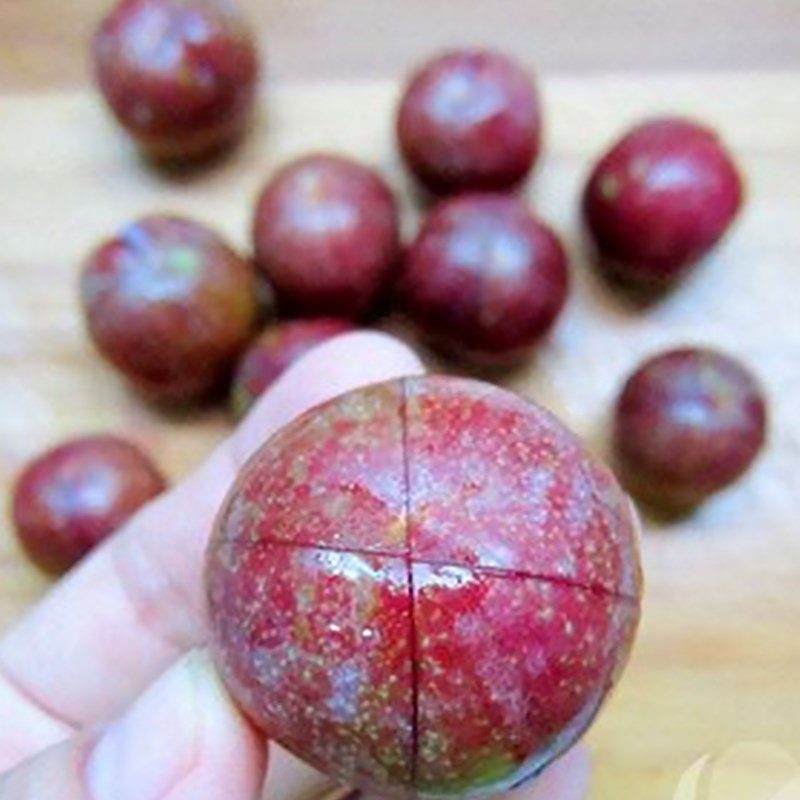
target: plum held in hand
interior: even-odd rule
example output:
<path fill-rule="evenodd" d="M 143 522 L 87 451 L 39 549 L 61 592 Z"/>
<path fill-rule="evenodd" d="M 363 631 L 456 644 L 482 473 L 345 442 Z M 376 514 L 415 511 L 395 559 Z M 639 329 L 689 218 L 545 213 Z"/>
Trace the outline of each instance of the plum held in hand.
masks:
<path fill-rule="evenodd" d="M 206 155 L 233 141 L 244 132 L 252 111 L 259 70 L 259 60 L 252 34 L 229 0 L 121 0 L 102 23 L 95 36 L 93 50 L 96 79 L 112 112 L 148 155 L 159 159 L 184 160 Z"/>
<path fill-rule="evenodd" d="M 212 231 L 199 223 L 173 216 L 149 216 L 127 226 L 93 253 L 85 265 L 81 282 L 81 296 L 89 332 L 100 353 L 117 367 L 138 390 L 159 401 L 186 401 L 199 399 L 217 388 L 230 373 L 234 361 L 250 337 L 257 313 L 255 278 L 252 267 Z"/>
<path fill-rule="evenodd" d="M 265 188 L 258 201 L 254 224 L 254 244 L 258 263 L 272 284 L 280 308 L 288 313 L 309 316 L 323 315 L 359 318 L 373 310 L 378 299 L 385 293 L 394 277 L 400 253 L 397 206 L 391 190 L 376 172 L 348 158 L 329 154 L 315 154 L 298 159 L 282 168 Z"/>
<path fill-rule="evenodd" d="M 95 435 L 76 439 L 46 452 L 29 465 L 19 478 L 13 496 L 13 518 L 20 542 L 32 561 L 49 573 L 60 574 L 71 568 L 88 552 L 127 521 L 138 509 L 167 488 L 164 479 L 156 467 L 135 445 L 111 435 Z"/>
<path fill-rule="evenodd" d="M 615 454 L 623 481 L 633 493 L 656 506 L 677 510 L 687 509 L 738 479 L 748 468 L 764 444 L 767 418 L 766 404 L 758 383 L 740 363 L 722 353 L 700 348 L 682 348 L 663 353 L 643 363 L 627 381 L 616 403 L 613 435 Z"/>
<path fill-rule="evenodd" d="M 654 292 L 668 288 L 714 247 L 729 227 L 739 211 L 743 197 L 742 181 L 736 166 L 720 140 L 712 130 L 685 119 L 666 117 L 645 122 L 632 129 L 603 156 L 592 172 L 584 193 L 583 209 L 589 232 L 596 247 L 600 266 L 610 277 L 635 289 Z"/>
<path fill-rule="evenodd" d="M 235 417 L 243 416 L 263 392 L 291 365 L 315 347 L 336 336 L 356 329 L 350 321 L 333 318 L 313 318 L 289 321 L 272 325 L 266 328 L 250 346 L 241 358 L 234 376 L 231 401 Z"/>
<path fill-rule="evenodd" d="M 221 510 L 208 555 L 206 578 L 215 657 L 227 686 L 250 718 L 285 747 L 337 779 L 400 794 L 430 797 L 491 794 L 529 779 L 575 742 L 591 721 L 626 662 L 638 621 L 641 593 L 636 522 L 631 505 L 607 469 L 591 458 L 575 437 L 544 409 L 488 384 L 454 378 L 420 377 L 390 381 L 348 393 L 303 415 L 273 437 L 246 465 Z"/>
<path fill-rule="evenodd" d="M 413 76 L 401 100 L 397 120 L 397 132 L 401 153 L 409 169 L 428 190 L 438 195 L 467 191 L 506 190 L 518 185 L 529 173 L 539 153 L 542 124 L 539 98 L 532 79 L 521 66 L 507 56 L 489 50 L 458 50 L 447 52 L 427 63 Z"/>
<path fill-rule="evenodd" d="M 568 290 L 568 276 L 565 253 L 556 235 L 545 225 L 534 217 L 523 203 L 514 197 L 489 194 L 469 194 L 443 201 L 430 212 L 409 252 L 400 286 L 401 301 L 408 313 L 432 342 L 448 353 L 481 363 L 498 364 L 514 362 L 547 333 L 563 308 Z"/>

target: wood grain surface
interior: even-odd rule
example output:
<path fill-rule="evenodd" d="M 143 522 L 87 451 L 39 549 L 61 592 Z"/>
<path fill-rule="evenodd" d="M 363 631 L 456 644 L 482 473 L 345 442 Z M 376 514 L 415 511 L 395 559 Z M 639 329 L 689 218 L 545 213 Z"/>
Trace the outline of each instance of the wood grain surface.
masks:
<path fill-rule="evenodd" d="M 267 56 L 269 74 L 280 79 L 335 79 L 395 76 L 433 49 L 458 43 L 488 43 L 503 47 L 549 71 L 782 68 L 800 66 L 797 31 L 800 26 L 800 4 L 795 0 L 236 0 L 254 22 Z M 85 42 L 112 0 L 0 0 L 0 85 L 4 87 L 48 88 L 85 83 L 88 72 Z"/>
<path fill-rule="evenodd" d="M 670 524 L 647 519 L 644 550 L 647 591 L 645 618 L 635 656 L 619 690 L 589 737 L 595 761 L 591 798 L 671 798 L 681 773 L 697 759 L 749 739 L 771 742 L 800 758 L 800 635 L 800 536 L 795 516 L 800 490 L 800 333 L 796 296 L 800 281 L 800 70 L 699 70 L 691 53 L 683 63 L 680 46 L 660 43 L 642 64 L 675 69 L 574 74 L 546 70 L 542 79 L 548 117 L 548 147 L 528 194 L 535 207 L 565 235 L 571 254 L 574 291 L 565 315 L 538 357 L 504 382 L 553 408 L 602 452 L 609 405 L 621 380 L 644 354 L 679 342 L 713 343 L 741 356 L 761 376 L 771 398 L 772 418 L 769 448 L 742 483 L 715 498 L 690 518 Z M 276 72 L 293 76 L 270 84 L 253 134 L 232 157 L 200 173 L 167 177 L 147 169 L 111 124 L 69 60 L 88 16 L 76 15 L 73 31 L 67 23 L 72 3 L 0 0 L 0 447 L 0 482 L 5 500 L 16 471 L 30 455 L 70 434 L 107 428 L 129 435 L 151 449 L 174 479 L 186 474 L 230 428 L 225 413 L 213 409 L 167 419 L 130 394 L 90 350 L 76 310 L 76 278 L 81 260 L 95 241 L 135 215 L 160 209 L 188 213 L 218 226 L 245 247 L 252 199 L 262 181 L 281 160 L 312 148 L 338 149 L 381 166 L 402 195 L 411 232 L 416 212 L 392 145 L 390 120 L 399 85 L 387 77 L 414 49 L 401 41 L 379 47 L 386 28 L 376 27 L 370 45 L 354 35 L 351 50 L 324 70 L 324 54 L 301 44 L 330 36 L 327 53 L 345 44 L 331 5 L 305 0 L 261 4 L 264 18 L 285 34 L 273 46 L 288 59 Z M 643 115 L 664 110 L 692 113 L 719 127 L 741 161 L 749 186 L 748 206 L 731 236 L 680 290 L 646 315 L 626 305 L 595 278 L 583 245 L 575 204 L 591 158 L 625 126 Z M 0 632 L 44 592 L 48 584 L 20 556 L 5 517 L 0 524 Z M 748 32 L 762 44 L 743 59 L 708 59 L 707 66 L 785 65 L 800 54 L 778 46 L 790 33 L 765 19 L 798 13 L 794 2 L 762 2 L 763 21 Z M 609 61 L 614 36 L 595 46 L 596 63 L 622 68 L 633 58 L 630 42 Z M 684 31 L 708 12 L 680 0 L 673 8 L 695 8 L 676 27 Z M 37 6 L 56 14 L 50 32 L 31 24 Z M 577 26 L 576 41 L 587 35 L 594 10 Z M 750 3 L 725 3 L 746 21 Z M 421 31 L 425 43 L 435 44 L 444 34 Z M 404 17 L 398 36 L 411 36 L 411 23 Z M 725 800 L 762 800 L 735 791 Z M 667 4 L 653 3 L 664 18 Z M 97 0 L 80 0 L 97 11 Z"/>

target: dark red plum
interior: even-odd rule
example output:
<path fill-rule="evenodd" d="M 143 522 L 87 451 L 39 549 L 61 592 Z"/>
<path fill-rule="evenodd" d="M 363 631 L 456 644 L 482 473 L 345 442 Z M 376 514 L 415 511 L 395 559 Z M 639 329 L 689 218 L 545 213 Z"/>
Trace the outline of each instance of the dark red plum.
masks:
<path fill-rule="evenodd" d="M 742 180 L 734 162 L 717 135 L 710 129 L 688 120 L 675 117 L 653 119 L 634 127 L 602 157 L 592 172 L 584 193 L 583 210 L 590 235 L 596 247 L 600 267 L 612 278 L 633 288 L 657 291 L 671 286 L 716 245 L 738 214 L 743 198 Z"/>
<path fill-rule="evenodd" d="M 100 353 L 138 389 L 158 401 L 186 401 L 200 399 L 217 388 L 230 373 L 235 360 L 248 341 L 257 315 L 256 285 L 253 267 L 207 227 L 186 219 L 169 216 L 149 216 L 127 226 L 100 247 L 88 258 L 81 280 L 81 296 L 89 333 Z"/>
<path fill-rule="evenodd" d="M 436 797 L 495 794 L 532 777 L 580 738 L 624 668 L 638 622 L 641 593 L 637 525 L 632 507 L 608 470 L 587 453 L 575 436 L 545 410 L 495 386 L 457 378 L 413 377 L 371 386 L 343 395 L 303 415 L 273 437 L 244 468 L 221 510 L 209 550 L 206 575 L 214 656 L 228 689 L 252 721 L 283 746 L 338 780 L 408 796 Z"/>
<path fill-rule="evenodd" d="M 503 54 L 487 50 L 467 49 L 446 52 L 425 64 L 412 76 L 400 103 L 397 119 L 397 134 L 401 153 L 406 164 L 422 185 L 435 194 L 448 194 L 466 191 L 508 190 L 519 184 L 529 173 L 539 153 L 542 128 L 540 102 L 532 77 L 516 62 Z"/>
<path fill-rule="evenodd" d="M 299 159 L 283 167 L 266 186 L 258 201 L 254 224 L 254 243 L 258 263 L 272 284 L 280 308 L 288 313 L 304 316 L 329 316 L 360 318 L 372 311 L 393 280 L 400 255 L 397 206 L 392 192 L 377 172 L 345 157 L 329 154 L 314 154 Z"/>
<path fill-rule="evenodd" d="M 276 323 L 267 327 L 249 347 L 241 358 L 234 376 L 231 401 L 235 417 L 242 417 L 265 390 L 295 362 L 315 347 L 336 336 L 356 329 L 351 321 L 333 318 L 312 318 Z"/>
<path fill-rule="evenodd" d="M 165 490 L 167 484 L 158 469 L 139 448 L 125 440 L 111 435 L 96 435 L 78 438 L 46 452 L 30 464 L 18 479 L 13 498 L 13 519 L 20 542 L 32 561 L 45 571 L 57 575 L 69 570 L 92 549 L 125 523 L 138 509 Z"/>
<path fill-rule="evenodd" d="M 656 506 L 679 509 L 688 508 L 735 481 L 747 470 L 765 443 L 767 416 L 766 403 L 758 383 L 740 363 L 725 355 L 708 349 L 687 347 L 663 353 L 643 363 L 627 381 L 616 403 L 614 422 L 614 449 L 622 478 L 631 491 Z"/>
<path fill-rule="evenodd" d="M 252 33 L 229 0 L 121 0 L 102 22 L 94 38 L 93 51 L 96 80 L 111 110 L 119 122 L 148 154 L 157 158 L 182 160 L 203 156 L 233 141 L 243 133 L 251 116 L 259 70 L 259 59 Z"/>
<path fill-rule="evenodd" d="M 568 276 L 566 256 L 557 236 L 515 197 L 490 194 L 469 194 L 443 201 L 430 212 L 409 252 L 399 288 L 401 301 L 409 315 L 433 343 L 449 353 L 482 363 L 502 363 L 516 361 L 549 331 L 562 309 L 568 292 Z"/>

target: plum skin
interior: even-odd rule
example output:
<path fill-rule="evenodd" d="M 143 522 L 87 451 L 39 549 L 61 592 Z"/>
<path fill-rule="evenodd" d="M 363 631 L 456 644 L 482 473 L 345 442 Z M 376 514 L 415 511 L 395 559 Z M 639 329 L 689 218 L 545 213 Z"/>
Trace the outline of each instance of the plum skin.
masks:
<path fill-rule="evenodd" d="M 429 213 L 409 251 L 399 285 L 399 293 L 404 309 L 434 344 L 447 353 L 480 363 L 499 364 L 516 362 L 550 330 L 565 304 L 569 285 L 566 254 L 558 238 L 550 228 L 534 217 L 520 200 L 510 196 L 476 193 L 443 200 Z"/>
<path fill-rule="evenodd" d="M 34 563 L 49 574 L 60 575 L 70 569 L 90 551 L 128 520 L 138 509 L 165 490 L 166 480 L 148 457 L 134 444 L 113 435 L 95 435 L 77 438 L 45 452 L 34 460 L 20 475 L 14 490 L 12 509 L 13 521 L 22 547 Z"/>
<path fill-rule="evenodd" d="M 765 443 L 767 420 L 766 401 L 756 380 L 742 364 L 725 354 L 704 348 L 684 347 L 662 353 L 641 364 L 627 380 L 617 400 L 614 411 L 613 446 L 622 479 L 631 492 L 654 505 L 678 510 L 691 507 L 737 480 L 749 467 Z"/>
<path fill-rule="evenodd" d="M 295 362 L 315 347 L 336 336 L 355 330 L 355 326 L 348 320 L 332 318 L 312 318 L 286 321 L 268 326 L 251 344 L 241 357 L 234 374 L 231 396 L 232 409 L 236 418 L 241 418 L 278 377 Z"/>
<path fill-rule="evenodd" d="M 541 142 L 541 112 L 539 98 L 532 78 L 512 58 L 491 50 L 464 49 L 446 52 L 426 63 L 413 75 L 404 92 L 398 109 L 396 131 L 401 154 L 406 164 L 423 186 L 435 194 L 449 194 L 466 191 L 508 190 L 520 183 L 529 173 L 539 153 Z"/>
<path fill-rule="evenodd" d="M 400 254 L 398 209 L 392 192 L 377 172 L 349 158 L 331 153 L 313 153 L 288 163 L 269 181 L 258 198 L 253 227 L 256 261 L 271 283 L 280 309 L 291 315 L 308 316 L 333 316 L 358 319 L 371 312 L 394 278 Z"/>
<path fill-rule="evenodd" d="M 153 215 L 129 224 L 94 251 L 85 264 L 81 279 L 81 298 L 89 334 L 100 353 L 138 389 L 156 401 L 178 402 L 198 400 L 215 390 L 227 376 L 236 357 L 249 339 L 257 314 L 256 284 L 253 268 L 215 233 L 198 222 L 174 216 Z"/>
<path fill-rule="evenodd" d="M 100 24 L 93 41 L 93 57 L 96 81 L 112 113 L 149 156 L 159 159 L 180 160 L 201 157 L 229 144 L 244 132 L 251 115 L 259 73 L 259 57 L 252 34 L 228 0 L 121 0 Z"/>
<path fill-rule="evenodd" d="M 396 380 L 350 392 L 303 415 L 274 436 L 247 464 L 220 511 L 207 557 L 206 576 L 213 653 L 225 684 L 248 717 L 281 745 L 339 780 L 396 794 L 427 796 L 481 795 L 500 791 L 536 774 L 580 737 L 624 667 L 639 618 L 641 588 L 636 517 L 609 471 L 586 452 L 577 439 L 544 409 L 489 384 L 455 378 L 423 377 Z"/>
<path fill-rule="evenodd" d="M 676 117 L 664 117 L 650 120 L 634 127 L 606 152 L 593 169 L 584 191 L 583 212 L 590 236 L 597 250 L 599 267 L 610 277 L 634 288 L 660 290 L 672 286 L 718 243 L 739 212 L 743 199 L 742 180 L 735 164 L 719 138 L 712 130 L 689 120 Z"/>

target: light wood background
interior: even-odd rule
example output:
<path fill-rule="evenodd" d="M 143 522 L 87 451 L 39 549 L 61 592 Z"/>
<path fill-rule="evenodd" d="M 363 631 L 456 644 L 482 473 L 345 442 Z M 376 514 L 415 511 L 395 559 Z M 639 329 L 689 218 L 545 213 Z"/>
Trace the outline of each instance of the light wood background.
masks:
<path fill-rule="evenodd" d="M 244 246 L 253 194 L 274 165 L 290 155 L 321 146 L 346 151 L 381 166 L 403 194 L 412 230 L 414 210 L 392 146 L 389 123 L 401 73 L 436 46 L 465 40 L 503 46 L 540 71 L 547 106 L 548 146 L 529 195 L 540 212 L 563 232 L 571 250 L 575 285 L 572 300 L 550 343 L 529 367 L 508 378 L 507 384 L 550 405 L 601 450 L 608 406 L 621 379 L 645 353 L 680 341 L 712 342 L 742 356 L 762 378 L 772 402 L 771 446 L 747 478 L 684 521 L 669 525 L 648 520 L 644 546 L 647 593 L 645 620 L 634 659 L 618 692 L 589 737 L 595 760 L 592 799 L 670 799 L 684 770 L 706 753 L 719 754 L 741 741 L 766 741 L 800 758 L 800 532 L 800 325 L 796 308 L 800 277 L 800 4 L 793 0 L 676 0 L 669 2 L 546 0 L 409 0 L 387 3 L 370 0 L 251 0 L 247 3 L 263 34 L 271 75 L 257 129 L 231 158 L 200 174 L 169 179 L 147 170 L 108 121 L 85 80 L 84 42 L 105 1 L 0 0 L 0 483 L 5 498 L 16 470 L 37 450 L 73 433 L 107 428 L 129 434 L 151 448 L 174 479 L 186 473 L 228 429 L 225 414 L 214 410 L 168 419 L 139 403 L 90 351 L 76 311 L 76 276 L 80 260 L 96 240 L 132 216 L 157 209 L 182 211 L 214 223 Z M 741 161 L 749 182 L 749 203 L 733 234 L 680 291 L 646 315 L 625 306 L 596 280 L 586 260 L 575 205 L 590 160 L 625 124 L 659 110 L 692 113 L 720 127 Z M 46 590 L 46 583 L 20 556 L 5 518 L 0 523 L 0 631 Z M 724 800 L 767 800 L 744 791 L 753 784 L 736 780 Z M 765 765 L 746 765 L 763 776 Z"/>
<path fill-rule="evenodd" d="M 457 43 L 493 43 L 508 49 L 545 70 L 595 71 L 601 70 L 764 68 L 795 67 L 800 61 L 796 27 L 800 13 L 797 0 L 237 0 L 257 25 L 268 52 L 271 74 L 283 80 L 393 76 L 435 48 Z M 111 0 L 0 0 L 0 86 L 49 88 L 77 84 L 85 80 L 85 41 Z"/>

